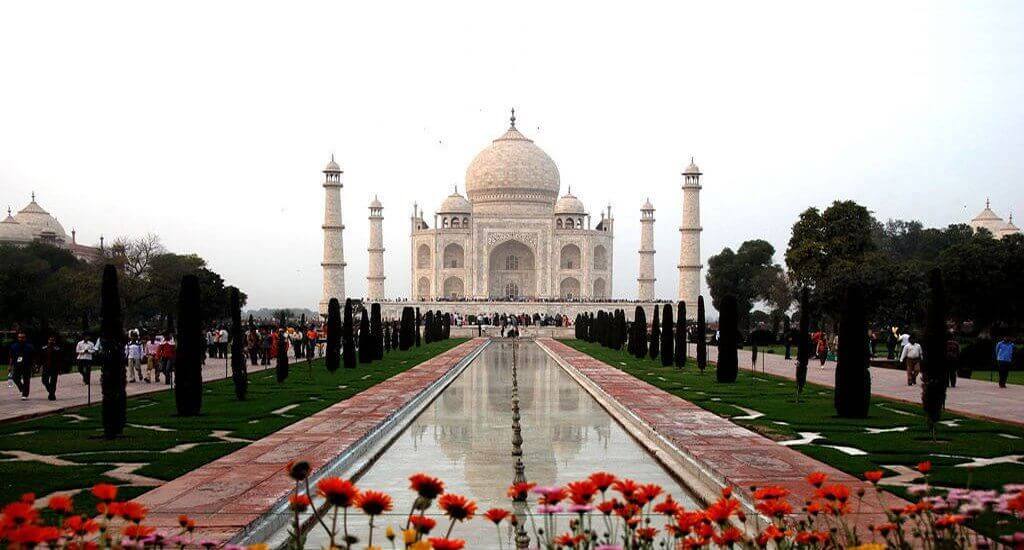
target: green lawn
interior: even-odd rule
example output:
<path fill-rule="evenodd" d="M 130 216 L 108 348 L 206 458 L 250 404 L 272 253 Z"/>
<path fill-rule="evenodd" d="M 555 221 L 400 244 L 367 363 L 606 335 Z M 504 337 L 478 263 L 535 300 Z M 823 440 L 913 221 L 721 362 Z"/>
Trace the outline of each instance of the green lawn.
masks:
<path fill-rule="evenodd" d="M 197 417 L 177 417 L 173 393 L 168 391 L 130 398 L 128 404 L 128 426 L 123 437 L 113 441 L 101 440 L 100 406 L 96 405 L 61 414 L 0 426 L 0 458 L 10 458 L 4 450 L 21 450 L 71 461 L 73 465 L 54 466 L 35 461 L 0 461 L 0 503 L 8 502 L 29 491 L 41 496 L 54 491 L 89 487 L 100 481 L 120 483 L 104 474 L 113 468 L 110 463 L 139 463 L 136 474 L 163 480 L 170 480 L 246 445 L 242 442 L 227 442 L 212 436 L 214 430 L 229 431 L 230 437 L 256 440 L 385 380 L 467 340 L 451 339 L 400 352 L 389 352 L 382 361 L 329 373 L 321 360 L 313 361 L 311 370 L 304 361 L 293 364 L 289 377 L 282 385 L 276 382 L 274 369 L 249 374 L 248 400 L 241 402 L 235 399 L 232 381 L 222 380 L 205 384 L 202 415 Z M 94 502 L 82 494 L 74 501 L 81 512 L 91 512 Z M 126 487 L 122 493 L 132 497 L 149 489 Z M 290 405 L 298 405 L 285 411 L 279 410 Z M 182 444 L 198 444 L 186 449 Z M 78 421 L 74 415 L 85 416 Z"/>
<path fill-rule="evenodd" d="M 792 448 L 860 478 L 864 471 L 895 465 L 912 467 L 922 460 L 931 460 L 935 466 L 932 477 L 933 484 L 947 487 L 1000 488 L 1003 484 L 1024 481 L 1024 464 L 999 464 L 973 468 L 955 468 L 956 464 L 969 463 L 970 457 L 989 458 L 1021 453 L 1024 448 L 1024 428 L 945 413 L 943 420 L 953 422 L 954 426 L 940 425 L 935 442 L 926 427 L 921 407 L 876 397 L 872 397 L 870 418 L 864 419 L 843 419 L 835 416 L 832 389 L 808 384 L 799 403 L 794 382 L 787 379 L 741 370 L 736 384 L 716 383 L 713 366 L 701 376 L 691 360 L 684 369 L 661 366 L 660 361 L 639 360 L 625 353 L 575 339 L 565 343 L 606 363 L 726 418 L 748 415 L 736 405 L 764 413 L 762 418 L 732 421 L 778 441 L 800 439 L 799 432 L 816 432 L 825 437 L 810 444 Z M 854 456 L 824 445 L 844 446 L 865 451 L 866 455 Z M 903 427 L 907 430 L 871 434 L 867 428 L 889 429 Z M 1024 522 L 1004 527 L 1020 530 Z"/>

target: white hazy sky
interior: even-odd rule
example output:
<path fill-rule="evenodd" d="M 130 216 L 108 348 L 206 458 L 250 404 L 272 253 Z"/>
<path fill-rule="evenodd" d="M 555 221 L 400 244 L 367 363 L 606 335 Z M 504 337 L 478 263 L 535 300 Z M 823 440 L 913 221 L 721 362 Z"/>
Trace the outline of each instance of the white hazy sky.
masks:
<path fill-rule="evenodd" d="M 705 173 L 703 196 L 704 258 L 752 237 L 773 242 L 780 262 L 792 223 L 805 207 L 848 198 L 867 205 L 881 218 L 910 218 L 940 226 L 973 218 L 989 195 L 998 214 L 1024 209 L 1024 1 L 972 2 L 314 2 L 5 2 L 0 5 L 0 203 L 20 209 L 34 189 L 43 205 L 86 243 L 105 237 L 158 233 L 171 251 L 200 253 L 226 279 L 249 293 L 251 306 L 315 306 L 320 292 L 322 194 L 320 170 L 333 151 L 345 171 L 343 192 L 348 292 L 355 297 L 365 293 L 367 203 L 376 192 L 385 206 L 387 295 L 409 295 L 408 217 L 414 200 L 432 213 L 478 151 L 506 128 L 508 107 L 516 106 L 520 128 L 556 159 L 562 176 L 595 214 L 610 200 L 617 218 L 614 294 L 634 297 L 640 206 L 648 194 L 656 205 L 657 294 L 672 298 L 676 287 L 681 170 L 693 154 Z"/>

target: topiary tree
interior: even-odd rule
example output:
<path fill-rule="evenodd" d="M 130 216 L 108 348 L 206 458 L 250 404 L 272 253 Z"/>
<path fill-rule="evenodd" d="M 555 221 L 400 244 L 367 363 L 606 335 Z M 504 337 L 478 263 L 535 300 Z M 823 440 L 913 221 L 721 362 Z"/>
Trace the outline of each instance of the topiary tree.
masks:
<path fill-rule="evenodd" d="M 634 350 L 634 355 L 639 359 L 643 359 L 647 353 L 647 326 L 645 310 L 641 306 L 637 306 L 634 319 L 635 331 L 634 333 L 636 342 Z"/>
<path fill-rule="evenodd" d="M 626 333 L 627 325 L 625 318 L 624 310 L 618 309 L 616 312 L 616 320 L 615 327 L 616 335 L 615 350 L 621 350 L 626 341 L 627 337 Z"/>
<path fill-rule="evenodd" d="M 650 337 L 648 342 L 649 348 L 649 355 L 651 359 L 657 359 L 660 351 L 660 330 L 659 309 L 656 305 L 653 309 L 653 317 Z"/>
<path fill-rule="evenodd" d="M 798 333 L 796 338 L 797 350 L 796 375 L 796 382 L 798 397 L 798 401 L 806 383 L 810 353 L 810 318 L 811 314 L 810 307 L 809 289 L 805 287 L 801 290 L 800 299 L 800 316 Z"/>
<path fill-rule="evenodd" d="M 278 331 L 276 361 L 276 379 L 278 383 L 283 383 L 289 375 L 290 370 L 288 352 L 288 340 L 284 331 Z"/>
<path fill-rule="evenodd" d="M 341 359 L 341 338 L 342 327 L 339 301 L 335 298 L 331 298 L 328 304 L 327 326 L 326 356 L 325 361 L 328 372 L 334 372 L 340 367 Z"/>
<path fill-rule="evenodd" d="M 738 375 L 738 338 L 739 334 L 737 304 L 735 298 L 730 295 L 722 296 L 720 311 L 718 353 L 716 373 L 716 380 L 721 383 L 734 383 Z"/>
<path fill-rule="evenodd" d="M 836 369 L 834 391 L 834 403 L 837 415 L 846 418 L 863 418 L 868 416 L 870 400 L 870 375 L 868 369 L 868 359 L 867 327 L 863 293 L 859 286 L 854 285 L 847 289 L 844 306 L 840 314 L 839 339 L 841 343 Z"/>
<path fill-rule="evenodd" d="M 434 341 L 435 328 L 434 323 L 434 315 L 432 311 L 428 310 L 424 317 L 424 321 L 423 340 L 426 345 Z"/>
<path fill-rule="evenodd" d="M 248 382 L 245 353 L 244 352 L 244 335 L 242 327 L 239 290 L 235 287 L 231 287 L 229 295 L 229 306 L 231 314 L 231 331 L 230 335 L 232 379 L 237 400 L 246 400 Z"/>
<path fill-rule="evenodd" d="M 673 361 L 676 367 L 681 368 L 685 366 L 688 351 L 687 348 L 687 324 L 686 305 L 684 301 L 679 301 L 677 309 L 677 316 L 676 320 L 674 350 L 675 352 Z"/>
<path fill-rule="evenodd" d="M 102 378 L 102 422 L 105 439 L 112 439 L 122 435 L 125 426 L 127 406 L 125 388 L 125 370 L 122 366 L 123 332 L 122 316 L 117 273 L 115 266 L 109 264 L 104 267 L 101 285 L 101 302 L 100 306 L 102 349 L 100 354 Z"/>
<path fill-rule="evenodd" d="M 342 356 L 343 364 L 345 368 L 355 368 L 357 360 L 356 355 L 354 337 L 354 330 L 353 307 L 351 299 L 346 299 L 344 310 L 343 324 L 341 328 Z"/>
<path fill-rule="evenodd" d="M 663 306 L 663 311 L 661 331 L 661 353 L 662 365 L 666 367 L 673 365 L 675 355 L 674 351 L 675 335 L 672 316 L 672 307 L 670 303 Z"/>
<path fill-rule="evenodd" d="M 381 316 L 381 307 L 379 303 L 373 303 L 371 306 L 370 333 L 372 344 L 372 350 L 374 353 L 374 360 L 379 360 L 383 358 L 384 351 L 383 336 L 383 328 Z"/>
<path fill-rule="evenodd" d="M 415 339 L 414 334 L 414 312 L 412 306 L 405 306 L 402 311 L 399 334 L 399 350 L 404 351 L 410 349 L 414 344 Z"/>
<path fill-rule="evenodd" d="M 420 329 L 422 325 L 422 319 L 420 310 L 417 306 L 415 309 L 415 331 L 414 329 L 415 346 L 418 347 L 421 345 L 421 336 Z"/>
<path fill-rule="evenodd" d="M 205 342 L 202 330 L 201 297 L 198 277 L 190 274 L 182 277 L 178 305 L 178 321 L 177 346 L 174 367 L 176 382 L 175 395 L 178 416 L 195 416 L 201 413 L 202 395 L 202 366 Z"/>
<path fill-rule="evenodd" d="M 698 296 L 697 311 L 696 358 L 697 366 L 700 373 L 703 374 L 707 366 L 707 343 L 706 338 L 707 330 L 705 312 L 705 308 L 703 296 Z"/>
<path fill-rule="evenodd" d="M 948 380 L 948 369 L 946 353 L 947 331 L 946 325 L 947 309 L 947 301 L 941 272 L 938 267 L 929 271 L 929 297 L 925 324 L 922 371 L 923 379 L 922 402 L 928 425 L 934 439 L 935 427 L 941 417 L 945 402 Z"/>
<path fill-rule="evenodd" d="M 374 359 L 375 353 L 373 347 L 372 338 L 370 332 L 370 328 L 369 317 L 365 308 L 362 308 L 359 330 L 359 347 L 358 351 L 359 363 L 364 364 L 372 363 Z"/>
<path fill-rule="evenodd" d="M 443 319 L 444 320 L 443 327 L 442 339 L 445 340 L 449 339 L 450 337 L 452 322 L 452 317 L 450 312 L 445 312 Z"/>
<path fill-rule="evenodd" d="M 582 315 L 578 313 L 575 318 L 574 323 L 574 338 L 581 341 Z"/>

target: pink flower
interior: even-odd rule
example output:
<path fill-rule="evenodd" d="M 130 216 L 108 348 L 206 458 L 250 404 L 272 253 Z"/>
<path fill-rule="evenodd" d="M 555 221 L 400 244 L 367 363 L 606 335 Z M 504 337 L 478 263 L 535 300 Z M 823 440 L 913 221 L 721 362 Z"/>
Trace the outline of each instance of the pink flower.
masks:
<path fill-rule="evenodd" d="M 587 505 L 583 505 L 573 504 L 569 506 L 568 511 L 571 513 L 585 513 L 589 512 L 593 510 L 593 506 Z"/>
<path fill-rule="evenodd" d="M 540 514 L 552 514 L 559 513 L 563 512 L 563 508 L 558 505 L 537 505 L 537 512 Z"/>

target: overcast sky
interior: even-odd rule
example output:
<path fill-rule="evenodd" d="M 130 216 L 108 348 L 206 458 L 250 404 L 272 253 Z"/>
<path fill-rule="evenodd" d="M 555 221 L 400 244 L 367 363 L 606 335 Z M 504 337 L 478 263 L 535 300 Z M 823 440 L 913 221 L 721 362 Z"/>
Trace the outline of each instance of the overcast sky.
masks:
<path fill-rule="evenodd" d="M 1024 206 L 1024 1 L 998 2 L 459 2 L 122 2 L 4 2 L 0 9 L 0 203 L 23 208 L 31 193 L 83 242 L 156 232 L 171 251 L 199 253 L 217 272 L 249 294 L 251 306 L 315 306 L 321 295 L 322 195 L 320 170 L 333 152 L 343 168 L 347 290 L 352 297 L 365 294 L 367 203 L 377 193 L 385 207 L 387 295 L 409 296 L 409 216 L 415 200 L 431 215 L 456 182 L 462 190 L 466 167 L 475 154 L 506 129 L 509 107 L 516 106 L 519 128 L 549 153 L 559 166 L 564 192 L 569 184 L 595 216 L 610 201 L 616 218 L 614 295 L 635 296 L 640 206 L 648 195 L 656 205 L 657 294 L 676 296 L 682 169 L 693 155 L 705 173 L 702 200 L 704 258 L 754 237 L 774 243 L 780 263 L 792 224 L 801 210 L 848 198 L 866 204 L 880 218 L 909 218 L 940 226 L 968 220 L 982 208 L 987 195 L 1000 216 Z"/>

